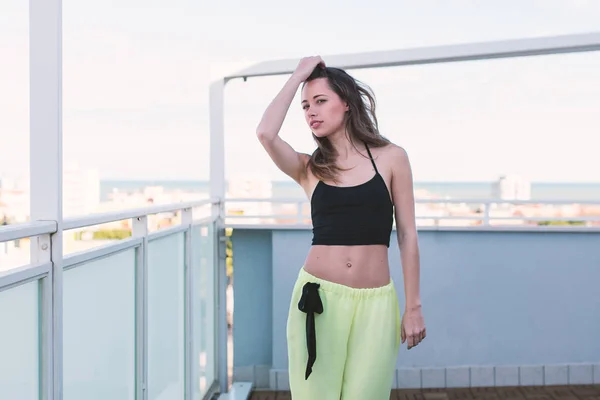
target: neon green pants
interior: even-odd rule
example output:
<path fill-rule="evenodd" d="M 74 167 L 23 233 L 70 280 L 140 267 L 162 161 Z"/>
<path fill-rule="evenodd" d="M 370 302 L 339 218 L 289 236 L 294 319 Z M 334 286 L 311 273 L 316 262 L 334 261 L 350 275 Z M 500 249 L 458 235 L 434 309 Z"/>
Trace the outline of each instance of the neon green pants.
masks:
<path fill-rule="evenodd" d="M 389 400 L 394 379 L 395 367 L 400 344 L 400 312 L 393 280 L 384 287 L 362 289 L 349 287 L 314 277 L 302 268 L 293 289 L 287 324 L 288 362 L 289 382 L 293 400 Z"/>

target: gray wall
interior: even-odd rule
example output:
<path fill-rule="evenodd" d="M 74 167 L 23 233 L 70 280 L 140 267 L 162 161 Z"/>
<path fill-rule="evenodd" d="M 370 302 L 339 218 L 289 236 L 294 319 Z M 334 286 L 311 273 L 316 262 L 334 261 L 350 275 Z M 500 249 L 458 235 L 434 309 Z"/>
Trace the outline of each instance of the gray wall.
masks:
<path fill-rule="evenodd" d="M 419 380 L 420 386 L 449 386 L 455 374 L 466 385 L 473 383 L 473 367 L 493 367 L 482 375 L 493 374 L 485 380 L 492 385 L 505 378 L 496 376 L 500 366 L 517 366 L 516 375 L 506 384 L 528 381 L 544 384 L 553 379 L 566 383 L 580 372 L 591 380 L 600 377 L 600 349 L 600 232 L 580 232 L 429 230 L 420 232 L 422 302 L 429 337 L 415 349 L 407 351 L 405 344 L 399 355 L 397 365 L 400 371 L 408 371 L 409 375 L 398 375 L 398 386 L 416 385 L 406 381 Z M 270 370 L 270 386 L 278 386 L 276 371 L 285 372 L 287 365 L 285 329 L 290 294 L 296 277 L 310 247 L 311 231 L 307 229 L 260 230 L 235 228 L 233 233 L 234 281 L 234 368 L 242 378 L 258 380 L 267 385 L 265 373 Z M 389 251 L 393 277 L 397 286 L 401 308 L 405 307 L 400 256 L 394 236 Z M 557 377 L 545 377 L 544 366 Z M 536 366 L 529 375 L 526 366 Z"/>

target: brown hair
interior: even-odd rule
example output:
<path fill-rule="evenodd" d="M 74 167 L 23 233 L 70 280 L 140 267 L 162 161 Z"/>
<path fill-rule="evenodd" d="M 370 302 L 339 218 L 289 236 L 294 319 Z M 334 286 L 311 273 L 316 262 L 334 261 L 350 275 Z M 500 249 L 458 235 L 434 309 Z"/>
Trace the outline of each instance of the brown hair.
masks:
<path fill-rule="evenodd" d="M 375 96 L 370 88 L 351 76 L 343 70 L 338 68 L 317 66 L 305 82 L 320 78 L 326 78 L 329 86 L 342 100 L 348 104 L 349 109 L 345 115 L 344 122 L 347 137 L 356 149 L 355 141 L 361 141 L 370 147 L 382 147 L 391 142 L 379 133 L 377 118 L 375 112 Z M 327 137 L 318 137 L 312 133 L 318 147 L 311 156 L 307 165 L 319 180 L 336 180 L 337 173 L 343 170 L 335 164 L 337 153 Z"/>

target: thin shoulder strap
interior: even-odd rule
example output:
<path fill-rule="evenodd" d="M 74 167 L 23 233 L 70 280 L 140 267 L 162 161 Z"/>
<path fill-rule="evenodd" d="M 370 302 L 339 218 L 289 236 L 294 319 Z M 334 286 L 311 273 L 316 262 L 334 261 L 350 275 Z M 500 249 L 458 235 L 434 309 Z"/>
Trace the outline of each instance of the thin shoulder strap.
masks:
<path fill-rule="evenodd" d="M 373 158 L 369 148 L 366 142 L 365 141 L 365 146 L 372 163 L 373 166 L 377 174 L 378 173 L 379 173 Z"/>

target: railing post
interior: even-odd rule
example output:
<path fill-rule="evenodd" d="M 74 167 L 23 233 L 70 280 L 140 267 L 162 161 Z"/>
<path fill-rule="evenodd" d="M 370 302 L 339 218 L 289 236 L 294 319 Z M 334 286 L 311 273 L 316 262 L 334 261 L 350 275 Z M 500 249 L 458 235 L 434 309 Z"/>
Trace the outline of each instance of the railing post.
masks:
<path fill-rule="evenodd" d="M 136 400 L 147 400 L 148 376 L 148 362 L 147 319 L 148 311 L 147 304 L 148 236 L 148 223 L 147 216 L 142 217 L 133 218 L 132 229 L 132 236 L 136 238 L 142 238 L 142 244 L 135 251 L 136 266 L 135 270 L 136 282 L 136 300 L 135 304 L 136 310 L 135 333 L 136 331 L 136 360 L 135 362 L 136 374 L 135 396 Z"/>
<path fill-rule="evenodd" d="M 57 232 L 51 235 L 49 242 L 47 237 L 39 237 L 31 247 L 31 259 L 35 261 L 52 260 L 52 269 L 42 286 L 42 297 L 45 322 L 42 326 L 42 346 L 41 387 L 42 398 L 46 400 L 62 400 L 63 392 L 63 249 L 62 156 L 62 0 L 29 0 L 29 53 L 30 87 L 30 217 L 32 221 L 55 221 L 57 225 Z"/>
<path fill-rule="evenodd" d="M 483 225 L 485 226 L 489 226 L 490 224 L 490 208 L 491 204 L 489 202 L 485 202 L 484 204 L 484 208 Z"/>
<path fill-rule="evenodd" d="M 194 388 L 193 381 L 196 377 L 194 365 L 195 355 L 194 343 L 193 316 L 195 311 L 193 308 L 193 284 L 194 280 L 192 260 L 192 254 L 193 250 L 192 243 L 192 226 L 193 212 L 191 208 L 181 209 L 181 224 L 187 228 L 184 234 L 184 255 L 185 293 L 185 326 L 184 330 L 185 334 L 184 358 L 185 362 L 185 394 L 184 396 L 185 400 L 190 400 L 193 398 Z"/>
<path fill-rule="evenodd" d="M 52 268 L 50 268 L 48 275 L 41 280 L 41 338 L 41 377 L 40 381 L 42 389 L 42 399 L 46 400 L 55 398 L 52 393 L 53 389 L 52 378 L 54 369 L 53 366 L 53 327 L 54 323 L 53 318 L 53 276 L 54 276 Z M 52 245 L 51 234 L 42 235 L 32 241 L 31 252 L 31 264 L 40 264 L 52 262 Z"/>
<path fill-rule="evenodd" d="M 225 248 L 226 243 L 220 239 L 225 235 L 225 215 L 224 202 L 226 189 L 225 184 L 225 153 L 224 130 L 224 97 L 225 79 L 219 79 L 211 83 L 209 95 L 210 125 L 210 197 L 218 201 L 212 208 L 212 215 L 215 221 L 215 244 L 216 248 L 215 269 L 216 298 L 215 303 L 217 307 L 215 332 L 217 345 L 217 374 L 221 393 L 226 393 L 228 389 L 228 353 L 227 349 L 228 335 L 226 293 L 227 284 Z"/>

